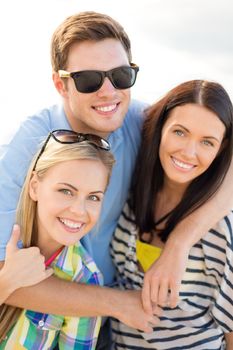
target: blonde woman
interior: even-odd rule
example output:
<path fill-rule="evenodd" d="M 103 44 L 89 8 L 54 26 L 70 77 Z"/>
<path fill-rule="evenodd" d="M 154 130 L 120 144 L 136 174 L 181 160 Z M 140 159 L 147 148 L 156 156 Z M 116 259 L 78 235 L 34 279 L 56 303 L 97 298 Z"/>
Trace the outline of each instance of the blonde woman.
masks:
<path fill-rule="evenodd" d="M 87 284 L 102 284 L 102 277 L 97 267 L 80 242 L 81 238 L 90 231 L 97 222 L 100 212 L 102 203 L 114 161 L 113 157 L 109 150 L 109 143 L 98 136 L 80 134 L 67 130 L 58 130 L 50 133 L 42 148 L 32 163 L 27 174 L 18 207 L 18 222 L 21 228 L 21 239 L 24 247 L 37 246 L 45 259 L 45 265 L 52 267 L 56 276 L 65 280 Z M 100 317 L 89 317 L 83 318 L 52 315 L 19 309 L 3 305 L 1 312 L 0 330 L 1 338 L 0 349 L 52 349 L 57 346 L 62 349 L 94 349 L 95 347 L 100 326 Z M 56 302 L 56 294 L 54 294 L 54 302 Z"/>

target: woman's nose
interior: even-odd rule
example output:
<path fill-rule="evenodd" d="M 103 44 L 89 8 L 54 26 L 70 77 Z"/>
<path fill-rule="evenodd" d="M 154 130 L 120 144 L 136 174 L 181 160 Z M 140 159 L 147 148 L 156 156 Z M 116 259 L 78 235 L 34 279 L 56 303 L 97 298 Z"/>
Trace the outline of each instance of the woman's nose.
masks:
<path fill-rule="evenodd" d="M 197 143 L 193 140 L 188 140 L 184 146 L 182 151 L 183 155 L 187 156 L 188 157 L 195 157 L 197 153 Z"/>
<path fill-rule="evenodd" d="M 79 198 L 80 199 L 76 199 L 71 205 L 70 208 L 71 212 L 72 212 L 78 215 L 82 215 L 85 214 L 86 210 L 85 200 L 84 202 L 84 200 Z"/>

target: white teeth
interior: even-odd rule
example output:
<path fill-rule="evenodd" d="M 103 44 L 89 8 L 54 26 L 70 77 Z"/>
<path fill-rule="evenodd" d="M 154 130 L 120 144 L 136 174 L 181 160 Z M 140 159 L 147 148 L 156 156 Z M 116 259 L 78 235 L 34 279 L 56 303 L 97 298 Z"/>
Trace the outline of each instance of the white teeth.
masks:
<path fill-rule="evenodd" d="M 62 223 L 70 228 L 75 229 L 79 229 L 82 225 L 82 223 L 76 223 L 72 221 L 65 219 L 61 219 L 60 217 L 60 220 Z"/>
<path fill-rule="evenodd" d="M 192 165 L 189 165 L 180 161 L 176 160 L 178 159 L 172 158 L 173 162 L 178 166 L 185 169 L 191 169 L 195 166 Z"/>
<path fill-rule="evenodd" d="M 108 106 L 106 106 L 100 107 L 102 106 L 98 107 L 95 107 L 96 110 L 103 112 L 109 112 L 115 109 L 116 108 L 116 104 Z"/>

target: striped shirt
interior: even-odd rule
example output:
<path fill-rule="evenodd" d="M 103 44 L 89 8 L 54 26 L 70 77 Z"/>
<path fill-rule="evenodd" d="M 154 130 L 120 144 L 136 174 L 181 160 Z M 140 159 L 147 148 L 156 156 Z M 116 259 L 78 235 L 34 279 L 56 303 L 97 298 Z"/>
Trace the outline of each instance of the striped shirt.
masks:
<path fill-rule="evenodd" d="M 11 350 L 29 349 L 32 350 L 42 350 L 53 349 L 58 343 L 59 349 L 66 350 L 71 350 L 75 349 L 80 350 L 95 349 L 101 322 L 101 318 L 73 317 L 67 317 L 56 315 L 39 313 L 27 310 L 24 310 L 15 325 L 10 331 L 5 341 L 0 344 L 0 349 Z M 81 283 L 98 285 L 103 283 L 101 275 L 94 262 L 79 241 L 75 246 L 65 247 L 51 264 L 54 270 L 54 274 L 60 278 L 70 281 Z"/>
<path fill-rule="evenodd" d="M 159 323 L 150 334 L 135 330 L 114 319 L 112 323 L 113 337 L 115 341 L 115 349 L 141 349 L 176 350 L 183 349 L 211 350 L 226 349 L 224 333 L 233 331 L 233 237 L 232 229 L 233 225 L 233 214 L 231 213 L 223 219 L 196 244 L 191 249 L 180 291 L 180 301 L 175 309 L 163 308 L 163 312 Z M 119 286 L 123 289 L 142 289 L 144 273 L 139 270 L 136 255 L 136 241 L 138 233 L 133 216 L 126 204 L 111 243 L 111 255 L 117 270 L 117 278 Z"/>

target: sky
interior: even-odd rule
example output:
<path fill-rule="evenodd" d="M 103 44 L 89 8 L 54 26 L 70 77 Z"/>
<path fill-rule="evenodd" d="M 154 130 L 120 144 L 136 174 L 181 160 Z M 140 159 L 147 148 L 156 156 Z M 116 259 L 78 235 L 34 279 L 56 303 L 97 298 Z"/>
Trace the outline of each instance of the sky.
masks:
<path fill-rule="evenodd" d="M 0 6 L 0 39 L 1 47 L 0 64 L 1 74 L 0 97 L 2 112 L 0 134 L 0 144 L 6 143 L 17 129 L 20 122 L 40 109 L 58 102 L 60 98 L 52 85 L 50 58 L 50 41 L 53 31 L 67 16 L 81 11 L 92 10 L 110 15 L 121 23 L 131 39 L 133 58 L 133 62 L 140 66 L 140 70 L 136 84 L 132 89 L 132 97 L 152 103 L 158 99 L 169 90 L 183 81 L 194 79 L 205 79 L 217 81 L 223 85 L 233 100 L 233 4 L 232 0 L 123 0 L 114 1 L 104 0 L 2 0 Z"/>

